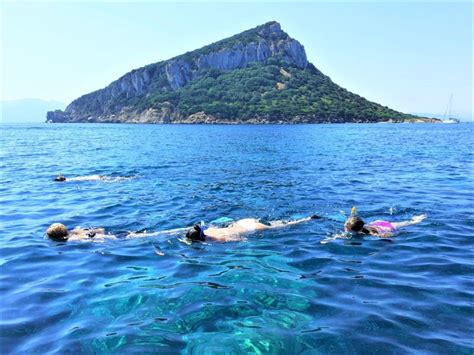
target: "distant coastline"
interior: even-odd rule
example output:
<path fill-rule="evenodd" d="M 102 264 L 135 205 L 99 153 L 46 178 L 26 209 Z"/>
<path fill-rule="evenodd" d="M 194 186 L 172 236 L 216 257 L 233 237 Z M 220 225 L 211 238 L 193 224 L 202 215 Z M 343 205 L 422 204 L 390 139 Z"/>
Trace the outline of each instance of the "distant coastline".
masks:
<path fill-rule="evenodd" d="M 8 100 L 4 100 L 0 102 L 1 110 L 0 123 L 37 123 L 44 122 L 44 117 L 49 110 L 56 108 L 65 108 L 67 105 L 59 101 L 51 100 L 46 100 L 35 98 L 24 98 L 26 99 Z"/>

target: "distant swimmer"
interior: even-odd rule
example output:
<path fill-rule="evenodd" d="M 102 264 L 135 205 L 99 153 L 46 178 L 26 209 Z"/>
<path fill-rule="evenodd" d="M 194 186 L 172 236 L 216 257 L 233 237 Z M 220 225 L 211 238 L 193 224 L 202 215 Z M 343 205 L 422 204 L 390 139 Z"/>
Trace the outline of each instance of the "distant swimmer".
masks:
<path fill-rule="evenodd" d="M 355 215 L 355 208 L 353 208 L 352 216 L 347 219 L 344 224 L 344 228 L 346 232 L 354 232 L 362 234 L 383 237 L 388 237 L 392 236 L 394 232 L 401 228 L 411 225 L 417 224 L 424 220 L 427 216 L 425 214 L 417 216 L 414 216 L 411 220 L 405 221 L 395 222 L 391 222 L 383 220 L 377 220 L 369 223 L 365 223 L 361 218 Z"/>
<path fill-rule="evenodd" d="M 257 219 L 250 218 L 242 219 L 233 223 L 227 227 L 221 228 L 211 226 L 207 227 L 197 224 L 192 228 L 187 231 L 186 236 L 187 239 L 193 241 L 204 241 L 208 239 L 225 242 L 241 240 L 241 235 L 260 231 L 289 226 L 320 218 L 322 218 L 316 215 L 288 222 L 285 222 L 280 220 L 276 221 L 272 221 L 267 224 L 262 223 Z"/>
<path fill-rule="evenodd" d="M 67 181 L 98 181 L 103 180 L 107 178 L 107 176 L 99 175 L 79 176 L 80 177 L 66 178 L 63 174 L 59 174 L 59 175 L 55 177 L 54 181 L 62 182 Z"/>
<path fill-rule="evenodd" d="M 61 182 L 66 182 L 64 181 L 70 182 L 91 181 L 114 182 L 118 182 L 130 180 L 136 178 L 136 176 L 117 176 L 97 175 L 77 176 L 79 177 L 66 178 L 63 174 L 59 174 L 59 175 L 55 177 L 54 181 Z"/>
<path fill-rule="evenodd" d="M 99 241 L 103 241 L 106 239 L 117 239 L 114 235 L 110 234 L 106 234 L 104 228 L 83 228 L 77 227 L 71 231 L 68 231 L 67 227 L 60 223 L 55 223 L 48 227 L 46 232 L 47 236 L 53 240 L 58 241 L 85 241 L 90 240 Z"/>

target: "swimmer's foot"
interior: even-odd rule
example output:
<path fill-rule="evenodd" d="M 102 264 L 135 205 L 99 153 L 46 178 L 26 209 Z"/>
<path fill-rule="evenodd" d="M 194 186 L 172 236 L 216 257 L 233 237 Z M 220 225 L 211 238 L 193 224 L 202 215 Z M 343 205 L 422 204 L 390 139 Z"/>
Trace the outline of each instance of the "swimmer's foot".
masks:
<path fill-rule="evenodd" d="M 417 223 L 418 223 L 422 221 L 427 218 L 427 215 L 426 214 L 422 214 L 424 215 L 415 216 L 412 218 L 412 222 Z"/>

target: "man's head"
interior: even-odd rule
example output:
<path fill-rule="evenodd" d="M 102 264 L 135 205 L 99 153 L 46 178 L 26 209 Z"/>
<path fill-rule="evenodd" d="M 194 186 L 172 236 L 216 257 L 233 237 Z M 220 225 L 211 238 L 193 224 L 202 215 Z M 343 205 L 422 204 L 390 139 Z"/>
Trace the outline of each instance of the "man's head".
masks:
<path fill-rule="evenodd" d="M 199 224 L 196 224 L 193 228 L 188 230 L 185 237 L 193 241 L 204 241 L 205 239 L 204 233 L 202 233 L 201 228 Z"/>
<path fill-rule="evenodd" d="M 56 181 L 60 181 L 61 182 L 66 181 L 66 179 L 64 175 L 62 174 L 58 174 L 60 175 L 56 176 L 54 180 Z"/>
<path fill-rule="evenodd" d="M 355 216 L 351 216 L 345 221 L 344 226 L 345 230 L 348 232 L 360 232 L 362 231 L 365 224 L 363 220 L 360 218 Z"/>
<path fill-rule="evenodd" d="M 55 223 L 48 227 L 48 228 L 46 232 L 49 238 L 50 238 L 54 240 L 66 240 L 68 235 L 68 231 L 65 225 L 64 225 L 60 223 Z"/>

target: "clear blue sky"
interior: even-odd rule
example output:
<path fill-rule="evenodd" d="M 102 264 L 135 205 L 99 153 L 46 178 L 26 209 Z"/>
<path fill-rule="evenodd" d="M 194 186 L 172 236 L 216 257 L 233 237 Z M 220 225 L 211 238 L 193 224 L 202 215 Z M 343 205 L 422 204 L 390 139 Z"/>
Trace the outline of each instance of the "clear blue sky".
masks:
<path fill-rule="evenodd" d="M 465 118 L 472 117 L 472 26 L 473 6 L 471 2 L 457 3 L 410 2 L 334 3 L 251 3 L 247 2 L 233 3 L 160 3 L 156 2 L 132 3 L 83 2 L 69 4 L 58 2 L 43 3 L 1 2 L 2 20 L 2 99 L 36 98 L 59 100 L 67 103 L 81 95 L 103 87 L 132 69 L 181 54 L 271 20 L 278 20 L 286 32 L 305 46 L 309 60 L 338 84 L 371 100 L 404 112 L 443 113 L 450 94 L 454 94 L 454 113 Z"/>

